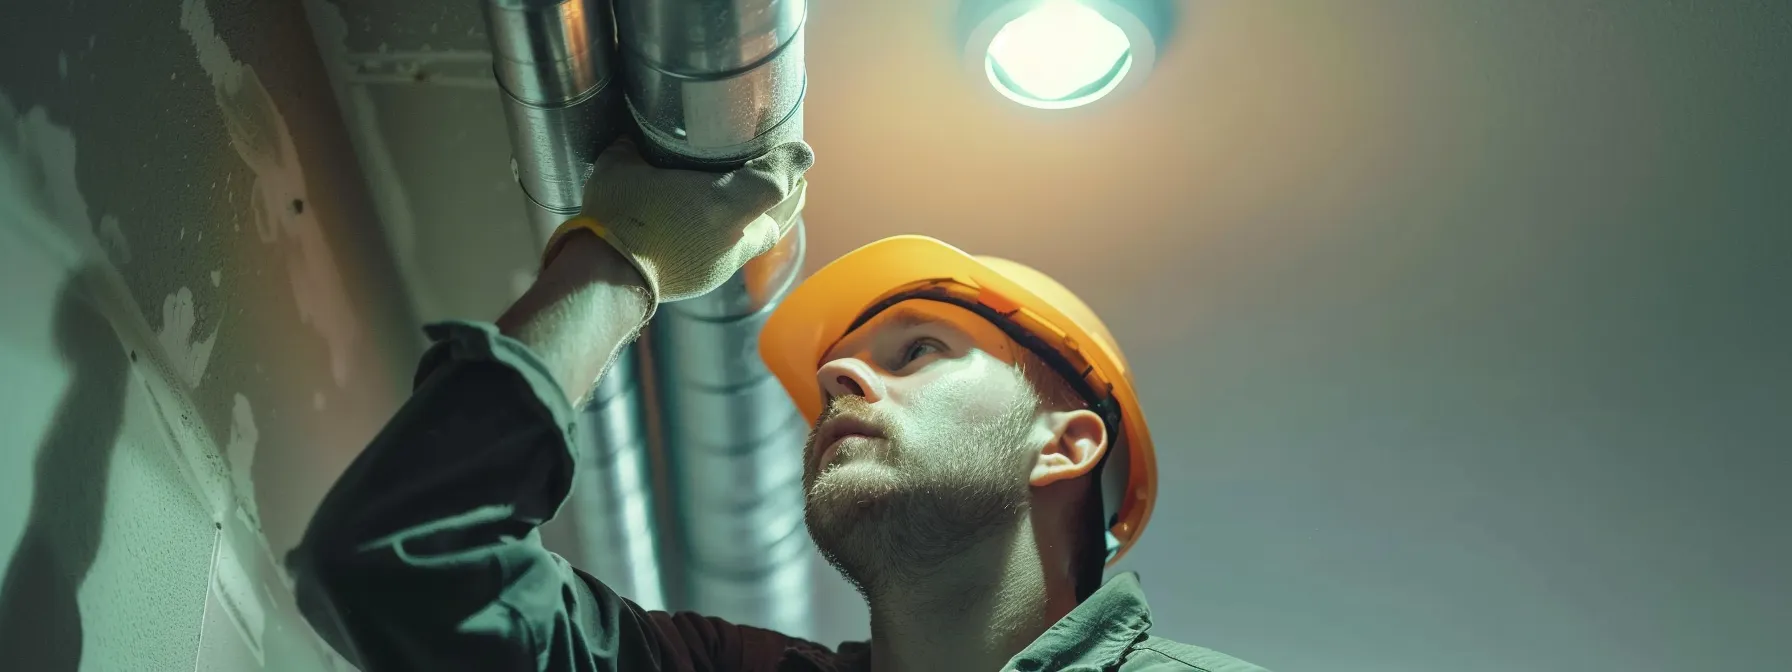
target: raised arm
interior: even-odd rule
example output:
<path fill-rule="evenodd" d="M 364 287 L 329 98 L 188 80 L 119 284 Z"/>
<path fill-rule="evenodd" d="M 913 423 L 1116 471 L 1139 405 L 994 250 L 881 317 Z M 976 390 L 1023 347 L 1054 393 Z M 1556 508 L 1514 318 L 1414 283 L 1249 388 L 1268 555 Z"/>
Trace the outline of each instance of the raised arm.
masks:
<path fill-rule="evenodd" d="M 647 283 L 619 252 L 590 232 L 580 229 L 562 236 L 557 249 L 529 289 L 495 323 L 500 332 L 528 347 L 558 384 L 568 403 L 577 404 L 648 318 L 655 304 Z"/>
<path fill-rule="evenodd" d="M 803 195 L 802 174 L 811 161 L 807 147 L 795 143 L 726 175 L 652 169 L 625 146 L 603 154 L 588 188 L 585 213 L 556 232 L 535 285 L 494 324 L 455 322 L 427 326 L 433 344 L 419 365 L 412 397 L 332 487 L 288 561 L 303 614 L 334 647 L 366 670 L 562 670 L 667 669 L 723 654 L 705 623 L 652 615 L 577 572 L 541 545 L 538 530 L 567 498 L 574 472 L 571 432 L 574 406 L 662 300 L 690 296 L 710 290 L 782 236 Z"/>

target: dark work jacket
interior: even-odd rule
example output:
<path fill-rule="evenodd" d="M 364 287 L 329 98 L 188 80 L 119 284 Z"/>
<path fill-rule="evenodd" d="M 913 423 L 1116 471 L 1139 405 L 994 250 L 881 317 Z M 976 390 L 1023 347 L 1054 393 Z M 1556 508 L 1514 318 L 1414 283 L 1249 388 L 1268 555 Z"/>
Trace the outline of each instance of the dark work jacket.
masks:
<path fill-rule="evenodd" d="M 287 558 L 302 612 L 332 646 L 366 670 L 521 670 L 564 671 L 639 670 L 868 670 L 868 645 L 848 642 L 836 650 L 781 634 L 694 614 L 646 611 L 542 547 L 538 526 L 550 519 L 569 494 L 575 468 L 571 434 L 575 415 L 552 376 L 527 348 L 486 324 L 455 322 L 425 328 L 434 343 L 421 361 L 411 398 L 340 478 L 321 504 L 300 544 Z M 1135 574 L 1113 578 L 1014 658 L 1009 670 L 1199 670 L 1239 672 L 1261 669 L 1206 649 L 1172 642 L 1149 634 L 1150 614 Z"/>

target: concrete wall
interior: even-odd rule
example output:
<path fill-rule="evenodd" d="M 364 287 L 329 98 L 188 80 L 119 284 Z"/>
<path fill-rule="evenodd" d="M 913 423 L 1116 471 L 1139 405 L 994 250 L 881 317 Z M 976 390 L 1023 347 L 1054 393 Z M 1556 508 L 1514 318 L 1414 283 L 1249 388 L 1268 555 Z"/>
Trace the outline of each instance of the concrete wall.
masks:
<path fill-rule="evenodd" d="M 0 642 L 8 670 L 318 670 L 337 664 L 297 615 L 277 557 L 294 544 L 323 491 L 402 399 L 420 342 L 300 4 L 207 0 L 107 3 L 6 3 L 0 15 L 0 317 Z"/>

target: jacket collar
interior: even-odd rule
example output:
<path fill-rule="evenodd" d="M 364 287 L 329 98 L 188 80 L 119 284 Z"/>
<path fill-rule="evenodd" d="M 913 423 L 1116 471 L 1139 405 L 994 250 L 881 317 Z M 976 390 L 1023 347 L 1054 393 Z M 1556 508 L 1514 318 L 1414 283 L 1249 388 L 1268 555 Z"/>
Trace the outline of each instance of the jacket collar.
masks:
<path fill-rule="evenodd" d="M 1150 612 L 1137 573 L 1125 572 L 1112 578 L 1010 660 L 1003 670 L 1048 670 L 1087 666 L 1103 670 L 1117 667 L 1130 647 L 1144 636 L 1151 624 Z M 794 645 L 785 651 L 785 663 L 798 663 L 800 669 L 823 670 L 869 670 L 870 652 L 866 642 L 843 643 L 838 651 L 831 653 L 817 647 Z"/>
<path fill-rule="evenodd" d="M 1117 574 L 1010 660 L 1005 670 L 1062 669 L 1085 666 L 1107 669 L 1117 666 L 1128 649 L 1142 637 L 1151 624 L 1150 612 L 1137 573 L 1128 572 Z"/>

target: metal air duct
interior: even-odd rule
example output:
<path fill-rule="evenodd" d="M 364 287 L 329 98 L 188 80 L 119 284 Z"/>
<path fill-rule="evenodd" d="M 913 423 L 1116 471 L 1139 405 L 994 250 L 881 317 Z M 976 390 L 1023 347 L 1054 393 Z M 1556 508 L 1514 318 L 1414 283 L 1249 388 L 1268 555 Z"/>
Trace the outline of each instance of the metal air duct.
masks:
<path fill-rule="evenodd" d="M 612 85 L 615 59 L 613 21 L 605 0 L 485 0 L 484 7 L 496 78 L 499 83 L 513 149 L 513 170 L 526 197 L 534 235 L 542 245 L 555 227 L 578 212 L 595 157 L 625 126 L 618 88 Z M 565 549 L 583 569 L 649 609 L 666 606 L 652 516 L 652 490 L 647 465 L 649 459 L 638 348 L 629 348 L 598 385 L 577 434 L 580 473 L 562 515 L 570 517 L 577 542 Z"/>
<path fill-rule="evenodd" d="M 798 279 L 805 244 L 800 223 L 775 250 L 754 260 L 723 287 L 707 296 L 662 306 L 651 330 L 671 488 L 669 500 L 679 528 L 673 534 L 683 568 L 683 607 L 738 622 L 798 633 L 810 631 L 810 542 L 804 530 L 799 458 L 808 428 L 774 377 L 761 365 L 756 341 L 767 313 Z M 627 108 L 639 130 L 645 156 L 658 165 L 711 170 L 731 169 L 779 143 L 801 138 L 805 74 L 802 36 L 807 4 L 801 0 L 615 0 Z"/>
<path fill-rule="evenodd" d="M 781 142 L 801 138 L 804 77 L 802 31 L 807 7 L 802 0 L 616 0 L 614 34 L 606 4 L 600 0 L 485 0 L 496 74 L 503 92 L 518 173 L 539 237 L 576 213 L 594 157 L 632 119 L 643 155 L 658 166 L 717 171 L 732 169 Z M 799 276 L 804 244 L 801 223 L 774 251 L 755 260 L 715 293 L 662 307 L 649 331 L 664 434 L 672 539 L 683 572 L 664 581 L 675 605 L 740 622 L 794 632 L 809 631 L 809 544 L 802 521 L 800 450 L 808 428 L 757 355 L 756 340 L 765 316 Z M 662 576 L 652 537 L 647 420 L 638 349 L 631 349 L 598 387 L 584 424 L 581 474 L 568 508 L 577 529 L 579 561 L 599 579 L 652 609 Z M 618 63 L 625 87 L 609 85 Z M 618 60 L 608 36 L 622 49 Z"/>
<path fill-rule="evenodd" d="M 513 169 L 529 202 L 532 220 L 543 243 L 554 227 L 579 212 L 582 188 L 598 151 L 609 144 L 622 126 L 618 110 L 620 88 L 611 86 L 615 57 L 612 16 L 605 0 L 485 0 L 484 5 L 496 79 L 500 86 L 513 149 Z"/>

